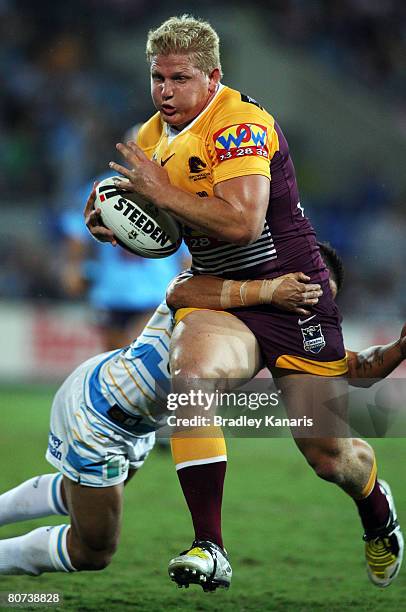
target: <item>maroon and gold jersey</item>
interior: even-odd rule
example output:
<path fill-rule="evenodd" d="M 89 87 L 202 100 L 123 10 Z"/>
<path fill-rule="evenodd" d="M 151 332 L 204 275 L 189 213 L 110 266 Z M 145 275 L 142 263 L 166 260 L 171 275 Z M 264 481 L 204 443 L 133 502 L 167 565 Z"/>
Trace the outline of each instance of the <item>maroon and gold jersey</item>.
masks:
<path fill-rule="evenodd" d="M 271 182 L 270 197 L 262 234 L 254 243 L 244 246 L 234 245 L 208 236 L 198 231 L 184 227 L 184 237 L 193 259 L 192 268 L 193 273 L 212 274 L 229 278 L 267 278 L 299 270 L 312 275 L 312 282 L 327 278 L 327 273 L 323 262 L 319 255 L 314 232 L 300 205 L 294 169 L 286 140 L 273 117 L 252 99 L 226 86 L 221 86 L 215 96 L 199 116 L 180 132 L 163 123 L 158 112 L 143 126 L 138 134 L 138 143 L 150 159 L 154 159 L 167 170 L 171 183 L 181 189 L 202 197 L 214 196 L 214 185 L 225 180 L 246 175 L 258 174 L 268 177 Z"/>
<path fill-rule="evenodd" d="M 309 317 L 298 318 L 297 314 L 280 310 L 272 305 L 233 309 L 232 313 L 245 323 L 258 340 L 265 362 L 268 366 L 308 372 L 324 376 L 341 376 L 347 369 L 338 309 L 332 298 L 328 283 L 328 273 L 316 243 L 315 233 L 300 204 L 294 168 L 286 139 L 274 118 L 250 98 L 222 85 L 216 95 L 198 117 L 181 131 L 177 132 L 161 121 L 159 113 L 153 116 L 139 131 L 138 143 L 147 155 L 167 169 L 171 183 L 181 189 L 202 197 L 213 196 L 215 185 L 225 180 L 246 175 L 257 174 L 270 178 L 270 196 L 261 237 L 248 246 L 239 246 L 215 239 L 185 227 L 185 240 L 193 257 L 192 272 L 238 279 L 270 278 L 290 272 L 302 271 L 310 276 L 312 282 L 320 282 L 324 293 Z"/>

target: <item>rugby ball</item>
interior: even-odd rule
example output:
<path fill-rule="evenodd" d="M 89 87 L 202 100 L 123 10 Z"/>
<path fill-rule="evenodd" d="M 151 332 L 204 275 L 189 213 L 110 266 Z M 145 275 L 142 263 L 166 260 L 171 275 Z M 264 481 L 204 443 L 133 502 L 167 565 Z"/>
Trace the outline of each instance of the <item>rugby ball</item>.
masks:
<path fill-rule="evenodd" d="M 171 215 L 160 209 L 137 194 L 118 189 L 113 179 L 126 180 L 121 177 L 109 177 L 98 184 L 96 188 L 95 208 L 100 208 L 103 224 L 113 231 L 118 243 L 127 250 L 146 258 L 164 258 L 176 252 L 182 241 L 181 227 Z"/>

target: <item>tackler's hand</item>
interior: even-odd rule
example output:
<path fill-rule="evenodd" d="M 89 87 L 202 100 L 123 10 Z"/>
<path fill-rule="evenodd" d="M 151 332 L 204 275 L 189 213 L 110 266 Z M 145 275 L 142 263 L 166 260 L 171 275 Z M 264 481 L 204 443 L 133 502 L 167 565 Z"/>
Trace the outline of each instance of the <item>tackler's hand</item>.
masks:
<path fill-rule="evenodd" d="M 294 273 L 290 273 L 274 279 L 275 287 L 272 293 L 271 303 L 280 308 L 286 310 L 296 313 L 303 316 L 307 315 L 311 315 L 311 312 L 305 308 L 316 305 L 323 293 L 320 284 L 309 283 L 310 277 L 301 272 Z"/>

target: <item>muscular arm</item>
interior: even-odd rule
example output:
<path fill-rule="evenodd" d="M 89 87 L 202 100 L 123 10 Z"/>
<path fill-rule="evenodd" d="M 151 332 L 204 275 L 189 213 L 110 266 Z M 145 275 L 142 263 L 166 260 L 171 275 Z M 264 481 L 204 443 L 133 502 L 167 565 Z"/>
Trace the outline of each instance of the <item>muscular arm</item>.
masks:
<path fill-rule="evenodd" d="M 234 178 L 218 183 L 214 188 L 214 196 L 203 198 L 182 190 L 170 184 L 166 170 L 148 158 L 135 143 L 121 144 L 116 147 L 126 160 L 131 169 L 115 163 L 111 162 L 110 167 L 126 177 L 130 183 L 126 181 L 116 184 L 121 188 L 131 191 L 135 191 L 159 207 L 169 212 L 182 223 L 209 236 L 235 244 L 248 244 L 256 240 L 261 234 L 269 201 L 270 181 L 266 176 L 253 174 Z"/>
<path fill-rule="evenodd" d="M 292 273 L 270 280 L 232 281 L 209 275 L 193 276 L 181 274 L 172 281 L 167 290 L 166 300 L 169 306 L 175 309 L 186 307 L 204 308 L 216 310 L 230 309 L 245 306 L 253 306 L 261 304 L 272 304 L 280 308 L 302 315 L 309 315 L 311 313 L 303 307 L 309 307 L 315 305 L 322 294 L 319 284 L 308 284 L 309 277 L 300 272 Z"/>
<path fill-rule="evenodd" d="M 349 372 L 348 371 L 349 383 L 353 386 L 369 387 L 378 379 L 386 378 L 406 357 L 406 323 L 402 329 L 399 339 L 386 345 L 374 346 L 368 348 L 360 352 L 347 351 Z"/>
<path fill-rule="evenodd" d="M 226 180 L 216 185 L 214 189 L 214 197 L 201 198 L 172 186 L 155 195 L 155 204 L 174 215 L 178 220 L 188 226 L 205 234 L 231 243 L 244 245 L 254 241 L 259 237 L 263 229 L 266 210 L 268 205 L 270 184 L 269 179 L 261 175 L 250 175 Z"/>

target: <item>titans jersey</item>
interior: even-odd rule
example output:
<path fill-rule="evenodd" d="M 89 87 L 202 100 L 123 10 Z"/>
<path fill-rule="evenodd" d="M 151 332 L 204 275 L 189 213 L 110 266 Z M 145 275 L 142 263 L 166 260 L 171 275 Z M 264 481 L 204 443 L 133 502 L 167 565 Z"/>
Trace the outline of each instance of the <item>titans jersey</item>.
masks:
<path fill-rule="evenodd" d="M 147 324 L 142 334 L 129 346 L 123 349 L 99 355 L 88 362 L 90 366 L 86 376 L 84 392 L 86 406 L 116 429 L 126 431 L 138 436 L 145 435 L 165 425 L 166 396 L 170 388 L 170 377 L 168 367 L 169 342 L 173 326 L 171 313 L 166 304 L 161 303 Z"/>
<path fill-rule="evenodd" d="M 252 244 L 244 246 L 233 245 L 188 228 L 184 227 L 185 239 L 193 259 L 192 268 L 193 273 L 213 274 L 230 278 L 270 278 L 286 273 L 299 270 L 311 274 L 313 281 L 327 279 L 327 272 L 318 251 L 314 231 L 300 205 L 294 169 L 286 139 L 272 116 L 249 97 L 225 86 L 220 86 L 215 96 L 199 116 L 180 132 L 163 123 L 158 112 L 140 129 L 137 142 L 150 159 L 154 159 L 167 169 L 171 183 L 183 190 L 202 197 L 214 196 L 214 185 L 226 180 L 246 175 L 262 175 L 270 179 L 271 183 L 269 203 L 261 236 Z"/>

